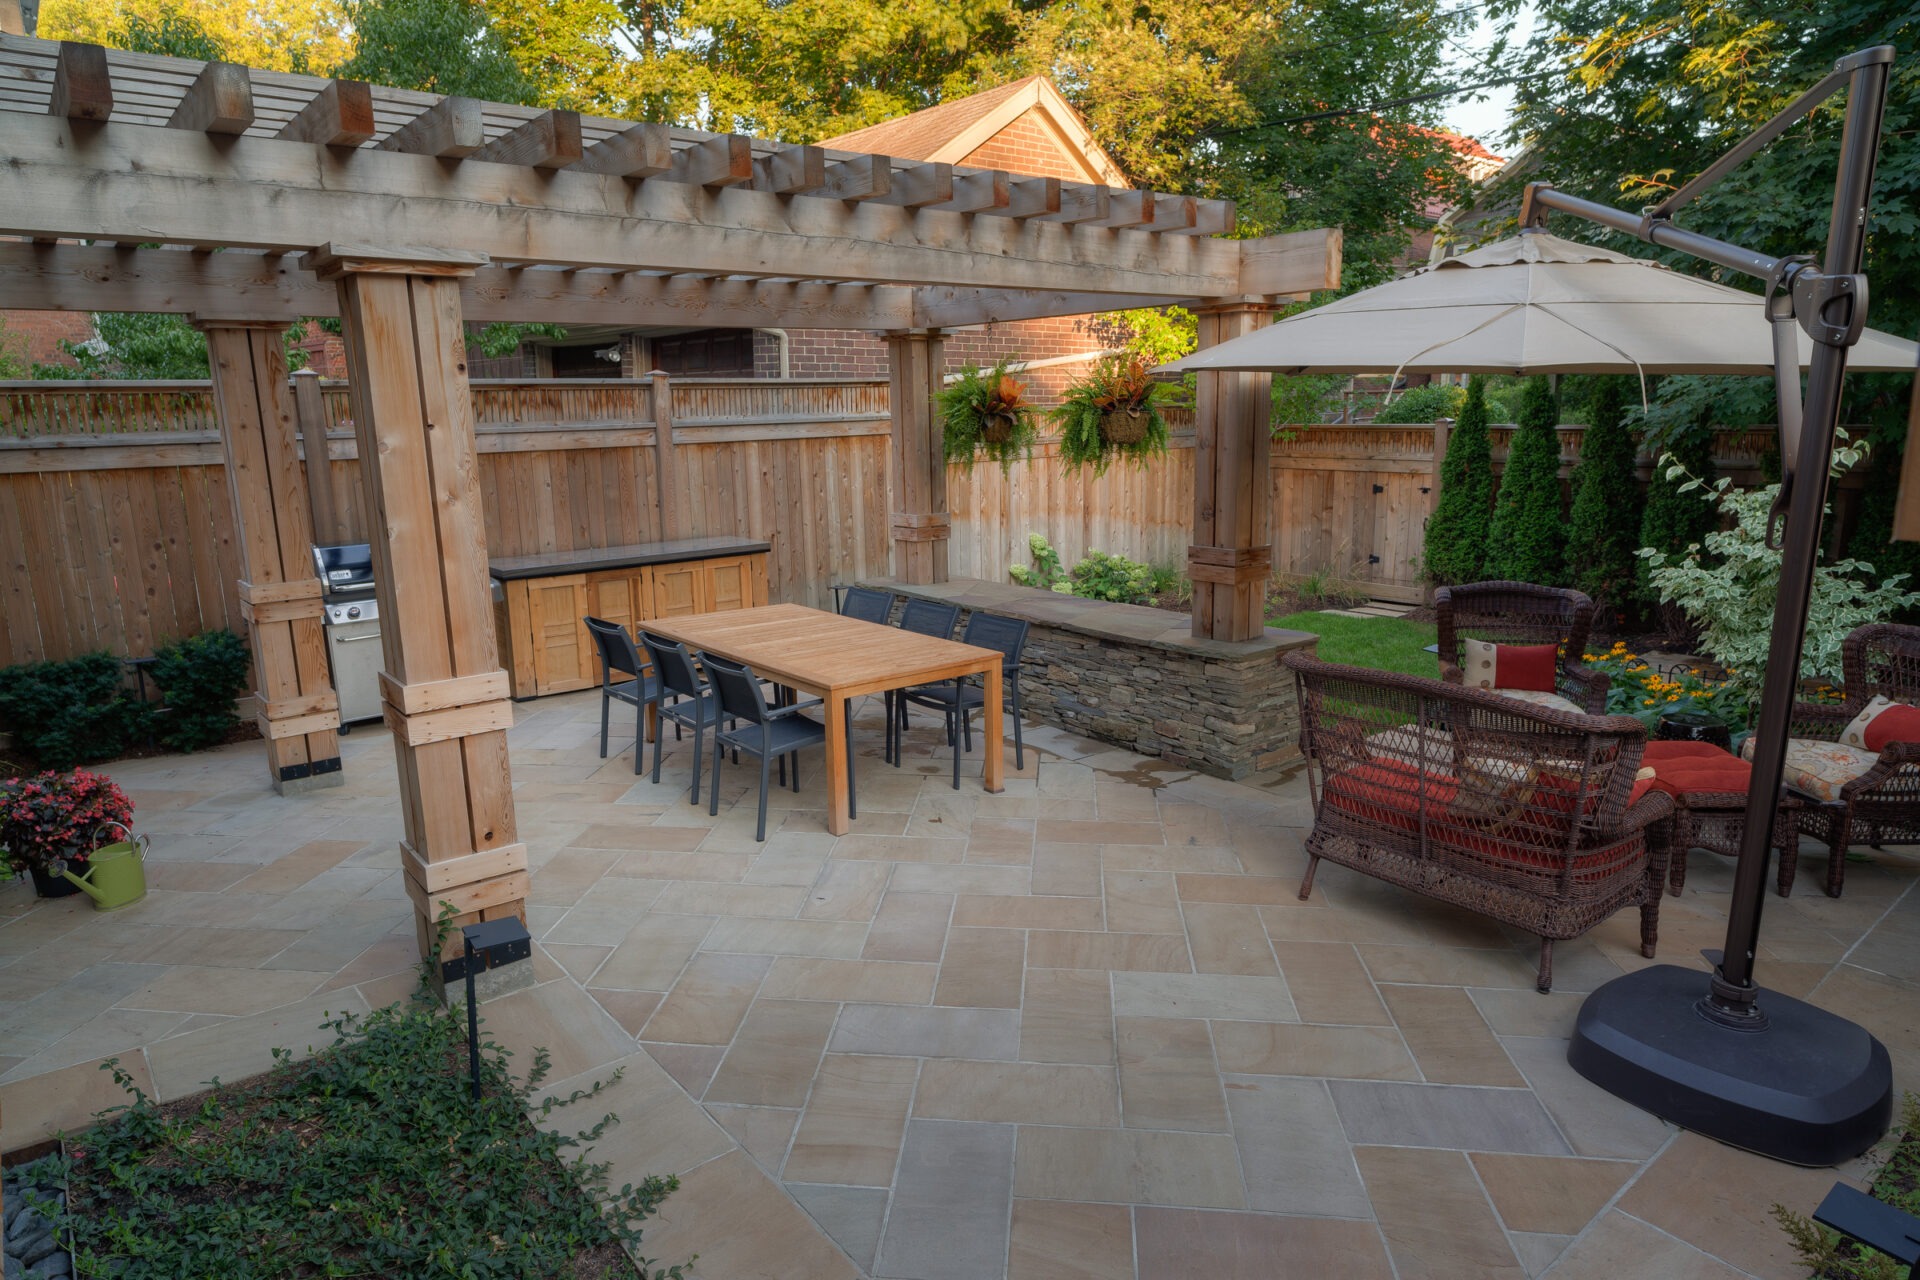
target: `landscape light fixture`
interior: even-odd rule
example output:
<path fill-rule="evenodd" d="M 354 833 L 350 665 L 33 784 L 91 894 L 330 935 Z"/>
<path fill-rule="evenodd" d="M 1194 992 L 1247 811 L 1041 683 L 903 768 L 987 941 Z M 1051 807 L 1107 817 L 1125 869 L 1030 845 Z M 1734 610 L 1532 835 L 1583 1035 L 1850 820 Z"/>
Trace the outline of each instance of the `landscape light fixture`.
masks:
<path fill-rule="evenodd" d="M 1542 226 L 1549 210 L 1567 213 L 1760 280 L 1767 288 L 1760 304 L 1772 325 L 1783 479 L 1770 521 L 1769 540 L 1784 516 L 1783 558 L 1758 724 L 1743 834 L 1723 952 L 1708 952 L 1712 977 L 1672 965 L 1653 966 L 1608 982 L 1589 996 L 1579 1014 L 1567 1059 L 1580 1074 L 1614 1094 L 1683 1127 L 1773 1158 L 1801 1165 L 1834 1165 L 1864 1151 L 1885 1132 L 1892 1115 L 1892 1072 L 1886 1048 L 1863 1027 L 1808 1003 L 1756 985 L 1753 970 L 1775 818 L 1848 354 L 1865 326 L 1869 290 L 1862 266 L 1868 209 L 1893 47 L 1877 46 L 1848 55 L 1812 89 L 1682 187 L 1645 213 L 1631 213 L 1561 193 L 1545 183 L 1528 186 L 1520 213 L 1523 226 Z M 1672 216 L 1843 87 L 1848 93 L 1825 257 L 1773 257 L 1674 226 Z M 1804 401 L 1799 381 L 1795 324 L 1814 342 Z"/>
<path fill-rule="evenodd" d="M 480 1063 L 477 1018 L 476 975 L 478 971 L 531 957 L 531 937 L 525 925 L 517 916 L 463 926 L 463 956 L 443 963 L 443 982 L 464 976 L 466 989 L 471 1096 L 476 1101 L 481 1097 Z"/>

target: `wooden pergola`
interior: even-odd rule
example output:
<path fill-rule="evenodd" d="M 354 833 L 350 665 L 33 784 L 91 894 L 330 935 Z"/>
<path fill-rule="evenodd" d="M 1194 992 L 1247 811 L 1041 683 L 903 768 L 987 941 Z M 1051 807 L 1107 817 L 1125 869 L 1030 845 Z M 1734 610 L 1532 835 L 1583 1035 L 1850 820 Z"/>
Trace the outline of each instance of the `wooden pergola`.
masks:
<path fill-rule="evenodd" d="M 338 782 L 337 705 L 328 677 L 306 492 L 280 333 L 299 317 L 341 318 L 383 618 L 383 697 L 398 756 L 406 835 L 401 849 L 424 955 L 444 903 L 464 922 L 524 912 L 528 860 L 516 833 L 505 732 L 512 717 L 496 649 L 466 373 L 465 321 L 863 329 L 887 334 L 893 409 L 889 504 L 896 576 L 913 584 L 947 579 L 946 467 L 931 396 L 941 383 L 943 328 L 1175 303 L 1197 310 L 1203 346 L 1249 331 L 1290 298 L 1338 283 L 1341 243 L 1337 229 L 1236 241 L 1229 203 L 845 152 L 13 36 L 0 36 L 0 236 L 0 303 L 8 308 L 185 313 L 207 332 L 244 577 L 238 589 L 253 641 L 269 768 L 282 790 Z M 1229 641 L 1259 638 L 1270 562 L 1268 378 L 1252 373 L 1198 375 L 1193 632 Z"/>

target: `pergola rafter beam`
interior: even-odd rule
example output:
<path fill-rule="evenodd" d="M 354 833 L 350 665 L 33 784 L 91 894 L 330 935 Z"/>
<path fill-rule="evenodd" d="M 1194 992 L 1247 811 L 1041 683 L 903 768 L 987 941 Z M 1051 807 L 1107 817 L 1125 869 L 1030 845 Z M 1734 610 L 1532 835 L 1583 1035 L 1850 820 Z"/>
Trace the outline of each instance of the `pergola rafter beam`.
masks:
<path fill-rule="evenodd" d="M 328 82 L 305 107 L 275 135 L 279 140 L 314 143 L 333 147 L 356 148 L 371 140 L 378 132 L 370 85 L 360 81 L 341 80 Z"/>
<path fill-rule="evenodd" d="M 556 169 L 575 164 L 583 158 L 580 116 L 571 110 L 552 110 L 492 140 L 469 154 L 469 160 L 524 166 L 544 170 Z"/>
<path fill-rule="evenodd" d="M 1195 237 L 1164 238 L 1003 218 L 981 218 L 810 196 L 783 197 L 738 186 L 709 191 L 684 183 L 639 183 L 565 170 L 537 172 L 510 166 L 446 166 L 421 156 L 316 148 L 253 137 L 213 140 L 184 131 L 117 124 L 81 139 L 66 120 L 20 115 L 6 121 L 14 180 L 0 188 L 0 233 L 293 250 L 344 235 L 384 244 L 455 244 L 492 257 L 574 266 L 861 278 L 888 283 L 1080 290 L 1179 297 L 1268 292 L 1240 287 L 1241 242 Z M 435 109 L 445 125 L 459 119 L 459 111 Z"/>
<path fill-rule="evenodd" d="M 462 158 L 481 148 L 485 142 L 481 103 L 473 99 L 447 96 L 376 144 L 376 150 L 397 152 L 444 158 Z"/>
<path fill-rule="evenodd" d="M 663 124 L 648 122 L 634 125 L 584 149 L 581 158 L 571 166 L 575 170 L 635 179 L 643 179 L 666 173 L 673 167 L 671 131 Z"/>
<path fill-rule="evenodd" d="M 109 68 L 105 50 L 98 46 L 69 41 L 59 45 L 48 114 L 66 119 L 105 122 L 111 116 L 114 99 Z"/>
<path fill-rule="evenodd" d="M 168 121 L 168 127 L 212 134 L 235 135 L 244 133 L 255 121 L 252 87 L 247 68 L 234 63 L 210 62 L 205 65 Z"/>

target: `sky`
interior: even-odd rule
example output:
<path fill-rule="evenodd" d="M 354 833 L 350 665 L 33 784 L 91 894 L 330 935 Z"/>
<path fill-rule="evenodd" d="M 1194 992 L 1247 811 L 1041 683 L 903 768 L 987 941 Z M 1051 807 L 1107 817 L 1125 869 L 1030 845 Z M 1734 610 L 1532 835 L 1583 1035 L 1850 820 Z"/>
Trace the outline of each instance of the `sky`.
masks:
<path fill-rule="evenodd" d="M 1497 152 L 1505 153 L 1498 139 L 1505 128 L 1513 100 L 1512 86 L 1506 86 L 1451 100 L 1444 109 L 1445 124 L 1451 131 L 1481 140 Z M 1483 63 L 1478 65 L 1471 55 L 1486 51 L 1494 37 L 1494 25 L 1482 18 L 1477 29 L 1462 42 L 1460 58 L 1454 69 L 1456 83 L 1474 83 L 1487 77 Z M 1515 41 L 1524 40 L 1529 32 L 1534 15 L 1532 4 L 1522 6 L 1515 32 Z"/>

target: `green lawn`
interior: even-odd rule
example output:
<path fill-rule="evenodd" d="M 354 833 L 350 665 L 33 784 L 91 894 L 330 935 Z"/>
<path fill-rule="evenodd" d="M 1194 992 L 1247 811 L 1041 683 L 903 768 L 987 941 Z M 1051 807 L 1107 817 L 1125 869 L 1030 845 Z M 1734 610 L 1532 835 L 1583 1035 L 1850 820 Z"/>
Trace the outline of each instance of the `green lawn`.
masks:
<path fill-rule="evenodd" d="M 1271 618 L 1267 625 L 1287 629 L 1311 632 L 1321 637 L 1317 655 L 1323 660 L 1434 678 L 1438 677 L 1437 657 L 1424 649 L 1436 641 L 1436 625 L 1393 618 L 1355 618 L 1314 611 L 1307 611 Z"/>

